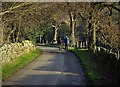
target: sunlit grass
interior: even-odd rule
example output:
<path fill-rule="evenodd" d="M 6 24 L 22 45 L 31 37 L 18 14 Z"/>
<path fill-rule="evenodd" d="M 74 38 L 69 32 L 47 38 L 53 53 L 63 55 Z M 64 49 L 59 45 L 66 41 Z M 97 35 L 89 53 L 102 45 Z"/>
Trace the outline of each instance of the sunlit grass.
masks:
<path fill-rule="evenodd" d="M 82 50 L 89 50 L 87 49 L 79 49 Z"/>
<path fill-rule="evenodd" d="M 36 49 L 35 51 L 30 52 L 15 59 L 15 60 L 8 63 L 2 66 L 2 80 L 5 80 L 6 79 L 20 69 L 30 62 L 34 59 L 38 57 L 41 53 L 41 50 L 40 49 Z"/>
<path fill-rule="evenodd" d="M 2 80 L 2 65 L 0 61 L 0 80 Z"/>

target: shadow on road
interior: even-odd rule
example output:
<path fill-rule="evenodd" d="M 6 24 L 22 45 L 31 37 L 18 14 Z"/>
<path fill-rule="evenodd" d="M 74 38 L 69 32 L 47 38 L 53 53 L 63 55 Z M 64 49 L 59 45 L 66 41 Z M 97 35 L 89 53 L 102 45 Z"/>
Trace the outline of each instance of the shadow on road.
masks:
<path fill-rule="evenodd" d="M 86 81 L 82 67 L 80 64 L 81 63 L 76 62 L 76 60 L 77 58 L 70 52 L 64 50 L 60 51 L 56 48 L 43 47 L 42 50 L 43 48 L 43 54 L 33 62 L 30 66 L 23 70 L 25 70 L 28 72 L 22 73 L 25 75 L 21 75 L 19 79 L 13 80 L 10 82 L 16 85 L 85 85 L 87 84 Z M 32 67 L 34 68 L 30 68 L 31 67 Z M 29 67 L 30 69 L 28 70 Z M 9 80 L 8 83 L 9 85 Z"/>

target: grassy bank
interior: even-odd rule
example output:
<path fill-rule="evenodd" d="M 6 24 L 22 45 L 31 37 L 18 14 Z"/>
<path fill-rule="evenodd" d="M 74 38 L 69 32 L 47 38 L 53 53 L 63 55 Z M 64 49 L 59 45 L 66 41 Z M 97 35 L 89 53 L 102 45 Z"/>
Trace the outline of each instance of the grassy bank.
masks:
<path fill-rule="evenodd" d="M 91 60 L 91 56 L 89 55 L 91 55 L 90 51 L 89 51 L 86 49 L 70 49 L 70 51 L 72 51 L 80 60 L 85 70 L 85 72 L 89 80 L 91 85 L 98 85 L 102 83 L 100 83 L 103 78 L 100 73 L 96 71 L 96 63 Z"/>
<path fill-rule="evenodd" d="M 95 62 L 97 63 L 97 67 L 99 68 L 97 68 L 99 72 L 103 74 L 105 78 L 104 79 L 104 84 L 111 85 L 120 85 L 120 60 L 119 60 L 114 56 L 116 55 L 110 54 L 102 50 L 101 51 L 96 53 L 95 56 L 95 60 L 96 58 Z"/>
<path fill-rule="evenodd" d="M 41 53 L 41 50 L 40 49 L 36 49 L 35 51 L 30 52 L 15 59 L 15 60 L 3 65 L 2 68 L 2 80 L 5 80 L 6 79 L 20 69 L 30 62 L 34 59 L 38 57 Z"/>

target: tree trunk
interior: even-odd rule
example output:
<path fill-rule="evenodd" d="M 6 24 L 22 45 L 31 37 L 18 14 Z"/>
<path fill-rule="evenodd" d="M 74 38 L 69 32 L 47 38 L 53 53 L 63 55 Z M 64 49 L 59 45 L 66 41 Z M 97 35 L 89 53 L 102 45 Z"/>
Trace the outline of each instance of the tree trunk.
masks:
<path fill-rule="evenodd" d="M 74 31 L 75 21 L 72 21 L 72 29 L 71 36 L 72 46 L 75 46 L 75 35 Z"/>
<path fill-rule="evenodd" d="M 0 48 L 2 46 L 3 42 L 3 31 L 1 23 L 0 25 Z"/>
<path fill-rule="evenodd" d="M 96 50 L 96 26 L 94 22 L 93 24 L 93 51 L 95 54 Z"/>
<path fill-rule="evenodd" d="M 39 42 L 41 45 L 42 36 L 41 34 L 39 37 Z"/>
<path fill-rule="evenodd" d="M 53 41 L 54 39 L 54 44 L 57 44 L 57 38 L 58 30 L 61 26 L 61 24 L 60 24 L 57 26 L 52 25 L 54 26 L 54 34 Z"/>
<path fill-rule="evenodd" d="M 2 15 L 0 15 L 0 48 L 2 46 L 3 42 L 3 35 L 2 22 Z M 2 3 L 0 3 L 0 11 L 2 11 Z"/>
<path fill-rule="evenodd" d="M 71 45 L 74 46 L 75 46 L 75 32 L 74 34 L 75 30 L 75 14 L 74 14 L 70 12 L 69 14 L 70 18 L 70 22 L 71 34 Z"/>
<path fill-rule="evenodd" d="M 19 25 L 17 34 L 16 41 L 17 43 L 19 39 L 20 30 L 21 24 L 21 15 L 19 18 Z"/>
<path fill-rule="evenodd" d="M 85 43 L 85 47 L 88 48 L 88 41 L 86 39 Z"/>
<path fill-rule="evenodd" d="M 59 28 L 55 27 L 54 32 L 54 39 L 53 39 L 55 44 L 57 44 L 57 37 L 58 29 Z"/>
<path fill-rule="evenodd" d="M 119 61 L 120 56 L 120 52 L 118 48 L 117 53 L 117 58 Z"/>
<path fill-rule="evenodd" d="M 16 24 L 13 29 L 13 30 L 10 31 L 7 37 L 7 43 L 10 43 L 10 39 L 11 35 L 16 29 Z"/>
<path fill-rule="evenodd" d="M 10 43 L 10 37 L 11 33 L 9 33 L 7 37 L 7 43 Z"/>
<path fill-rule="evenodd" d="M 89 49 L 93 48 L 91 46 L 91 41 L 92 43 L 91 38 L 91 33 L 92 21 L 91 23 L 92 17 L 92 15 L 91 12 L 88 20 L 88 49 Z"/>
<path fill-rule="evenodd" d="M 13 33 L 13 43 L 15 43 L 15 33 Z"/>

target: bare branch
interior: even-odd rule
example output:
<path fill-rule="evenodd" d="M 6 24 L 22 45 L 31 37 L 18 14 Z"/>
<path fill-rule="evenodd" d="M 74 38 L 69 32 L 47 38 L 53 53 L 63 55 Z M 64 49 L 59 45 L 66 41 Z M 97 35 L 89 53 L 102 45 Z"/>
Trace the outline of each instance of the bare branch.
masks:
<path fill-rule="evenodd" d="M 15 9 L 26 5 L 30 4 L 32 3 L 23 3 L 14 7 L 12 7 L 6 11 L 0 12 L 0 16 L 1 15 L 11 12 L 10 11 Z"/>

